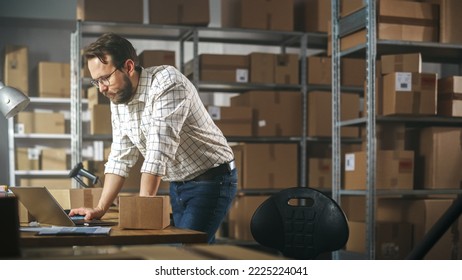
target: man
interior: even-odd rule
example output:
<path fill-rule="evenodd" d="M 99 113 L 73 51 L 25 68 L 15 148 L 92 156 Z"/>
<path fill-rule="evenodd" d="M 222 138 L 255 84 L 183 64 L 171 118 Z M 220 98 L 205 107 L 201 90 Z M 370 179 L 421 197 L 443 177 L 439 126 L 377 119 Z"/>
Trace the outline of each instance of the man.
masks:
<path fill-rule="evenodd" d="M 234 166 L 233 153 L 221 131 L 216 126 L 203 105 L 195 88 L 188 79 L 172 66 L 157 66 L 144 69 L 138 65 L 136 51 L 128 40 L 112 33 L 103 35 L 85 49 L 84 55 L 95 86 L 111 101 L 113 140 L 109 157 L 105 167 L 105 177 L 102 195 L 96 208 L 80 208 L 71 210 L 70 215 L 85 215 L 85 219 L 95 219 L 103 216 L 119 193 L 131 167 L 135 164 L 140 153 L 145 157 L 141 170 L 140 196 L 155 196 L 161 180 L 170 181 L 170 198 L 172 206 L 174 226 L 184 228 L 207 232 L 209 244 L 214 242 L 214 236 L 228 210 L 237 190 L 237 172 Z"/>

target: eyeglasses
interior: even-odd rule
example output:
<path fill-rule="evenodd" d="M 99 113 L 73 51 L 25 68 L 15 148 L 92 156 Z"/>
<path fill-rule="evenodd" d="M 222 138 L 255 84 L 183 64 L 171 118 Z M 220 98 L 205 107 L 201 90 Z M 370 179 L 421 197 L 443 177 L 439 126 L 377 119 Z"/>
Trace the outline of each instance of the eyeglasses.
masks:
<path fill-rule="evenodd" d="M 92 79 L 90 82 L 92 85 L 98 88 L 99 88 L 100 84 L 105 85 L 103 86 L 108 86 L 110 85 L 110 81 L 109 80 L 112 75 L 119 69 L 117 67 L 114 71 L 107 75 L 99 78 L 97 79 Z"/>

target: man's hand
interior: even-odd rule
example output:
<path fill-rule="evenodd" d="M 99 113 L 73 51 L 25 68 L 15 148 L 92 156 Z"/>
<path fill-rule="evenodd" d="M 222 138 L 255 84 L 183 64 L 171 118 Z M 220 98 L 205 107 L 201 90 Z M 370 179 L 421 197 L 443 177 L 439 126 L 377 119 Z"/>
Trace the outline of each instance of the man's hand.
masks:
<path fill-rule="evenodd" d="M 105 211 L 99 208 L 90 208 L 80 207 L 82 208 L 71 209 L 69 213 L 69 216 L 80 215 L 85 216 L 84 218 L 85 220 L 100 219 L 105 213 Z"/>

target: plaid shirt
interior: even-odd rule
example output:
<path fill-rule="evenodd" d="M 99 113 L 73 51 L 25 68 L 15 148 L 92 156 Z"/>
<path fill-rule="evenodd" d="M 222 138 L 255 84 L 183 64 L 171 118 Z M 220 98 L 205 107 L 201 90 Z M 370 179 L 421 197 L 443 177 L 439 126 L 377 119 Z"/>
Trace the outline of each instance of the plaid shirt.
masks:
<path fill-rule="evenodd" d="M 196 89 L 190 81 L 175 68 L 171 66 L 160 66 L 142 69 L 136 93 L 133 99 L 127 104 L 116 105 L 111 103 L 113 138 L 110 155 L 105 167 L 105 172 L 127 177 L 130 169 L 136 162 L 140 153 L 144 156 L 144 162 L 141 168 L 141 172 L 162 176 L 164 181 L 183 181 L 192 179 L 213 167 L 232 160 L 233 153 L 221 131 L 214 123 L 199 97 Z"/>

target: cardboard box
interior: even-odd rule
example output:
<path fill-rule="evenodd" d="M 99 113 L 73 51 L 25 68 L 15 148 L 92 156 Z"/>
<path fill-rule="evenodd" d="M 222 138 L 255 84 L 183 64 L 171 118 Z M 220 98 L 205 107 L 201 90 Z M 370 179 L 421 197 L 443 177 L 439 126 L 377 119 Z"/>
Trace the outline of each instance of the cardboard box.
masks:
<path fill-rule="evenodd" d="M 87 188 L 83 189 L 48 189 L 53 196 L 64 209 L 68 209 L 84 207 L 93 208 L 97 206 L 102 193 L 102 188 Z"/>
<path fill-rule="evenodd" d="M 383 77 L 383 114 L 386 115 L 402 114 L 421 115 L 436 115 L 437 111 L 437 98 L 436 94 L 437 90 L 437 73 L 423 73 L 401 72 L 396 72 L 394 73 L 388 74 Z"/>
<path fill-rule="evenodd" d="M 235 162 L 240 166 L 239 175 L 242 179 L 242 185 L 238 185 L 239 188 L 246 189 L 279 189 L 291 187 L 298 185 L 298 149 L 296 144 L 261 144 L 263 143 L 254 144 L 247 143 L 238 145 L 232 147 L 234 151 L 241 151 L 241 162 Z"/>
<path fill-rule="evenodd" d="M 299 92 L 293 92 L 285 91 L 281 92 L 275 91 L 249 91 L 239 95 L 231 97 L 230 102 L 232 106 L 242 106 L 251 107 L 254 113 L 253 120 L 253 136 L 301 136 L 302 120 L 302 116 L 301 112 L 302 108 L 301 103 L 301 96 Z M 275 114 L 275 112 L 290 112 L 290 114 L 287 113 Z"/>
<path fill-rule="evenodd" d="M 269 53 L 260 53 L 254 52 L 249 55 L 250 59 L 250 83 L 275 83 L 275 76 L 276 55 Z"/>
<path fill-rule="evenodd" d="M 401 223 L 379 222 L 376 225 L 376 232 L 375 255 L 377 260 L 404 260 L 411 251 L 412 238 L 413 228 L 411 223 Z M 348 221 L 350 233 L 345 249 L 348 251 L 359 253 L 366 253 L 366 223 Z"/>
<path fill-rule="evenodd" d="M 328 189 L 332 188 L 332 158 L 308 158 L 308 187 L 317 189 L 321 188 Z"/>
<path fill-rule="evenodd" d="M 175 59 L 175 51 L 159 50 L 144 50 L 138 55 L 140 65 L 146 68 L 149 67 L 153 66 L 166 65 L 176 66 Z"/>
<path fill-rule="evenodd" d="M 131 1 L 119 0 L 100 0 L 96 1 L 90 0 L 77 0 L 77 6 L 76 19 L 84 21 L 94 21 L 115 22 L 138 23 L 143 23 L 143 0 L 135 0 Z"/>
<path fill-rule="evenodd" d="M 401 123 L 378 123 L 376 126 L 376 146 L 378 150 L 406 150 L 406 126 Z M 362 150 L 367 150 L 367 140 L 366 127 L 361 128 Z"/>
<path fill-rule="evenodd" d="M 41 152 L 41 169 L 44 170 L 69 170 L 70 162 L 70 154 L 67 153 L 66 149 L 58 148 L 43 148 Z"/>
<path fill-rule="evenodd" d="M 294 18 L 295 24 L 294 29 L 298 31 L 311 32 L 322 32 L 326 33 L 328 26 L 328 22 L 331 18 L 331 1 L 319 0 L 294 0 Z"/>
<path fill-rule="evenodd" d="M 197 0 L 193 1 L 187 0 L 172 0 L 168 1 L 158 0 L 149 0 L 149 23 L 153 24 L 176 25 L 208 26 L 210 19 L 210 13 L 209 0 Z"/>
<path fill-rule="evenodd" d="M 376 157 L 376 172 L 375 189 L 413 189 L 414 185 L 414 151 L 408 151 L 378 150 Z M 366 189 L 367 170 L 367 166 L 366 162 L 367 158 L 367 151 L 361 151 L 359 152 L 349 153 L 345 155 L 345 170 L 344 189 Z"/>
<path fill-rule="evenodd" d="M 91 111 L 95 105 L 106 104 L 110 104 L 110 100 L 102 94 L 99 91 L 97 87 L 89 87 L 87 91 L 88 107 Z"/>
<path fill-rule="evenodd" d="M 213 106 L 208 106 L 207 109 L 214 122 L 218 126 L 225 136 L 252 136 L 252 107 L 236 106 L 225 107 Z"/>
<path fill-rule="evenodd" d="M 330 92 L 316 91 L 308 93 L 308 108 L 307 135 L 311 137 L 332 137 L 332 95 Z M 359 112 L 360 102 L 358 94 L 342 93 L 340 105 L 341 107 L 341 120 L 347 120 L 359 118 Z M 341 137 L 352 137 L 357 138 L 359 135 L 359 128 L 355 127 L 341 127 Z"/>
<path fill-rule="evenodd" d="M 285 31 L 293 31 L 294 27 L 294 4 L 293 0 L 256 0 L 252 1 L 236 0 L 221 0 L 221 26 L 224 27 L 238 28 L 257 29 Z"/>
<path fill-rule="evenodd" d="M 312 56 L 307 58 L 307 80 L 308 84 L 324 84 L 331 85 L 332 81 L 332 62 L 330 57 L 320 56 Z M 342 58 L 341 61 L 340 77 L 341 81 L 341 85 L 346 86 L 363 86 L 365 78 L 366 72 L 365 64 L 366 66 L 365 59 L 349 58 Z"/>
<path fill-rule="evenodd" d="M 275 70 L 274 79 L 276 84 L 284 84 L 299 85 L 299 56 L 296 54 L 277 54 L 275 61 Z"/>
<path fill-rule="evenodd" d="M 43 61 L 38 63 L 38 91 L 39 97 L 64 98 L 70 98 L 70 63 L 45 62 Z"/>
<path fill-rule="evenodd" d="M 94 135 L 97 134 L 108 135 L 112 134 L 112 130 L 111 113 L 109 104 L 98 104 L 93 106 L 90 110 L 91 116 L 90 133 Z"/>
<path fill-rule="evenodd" d="M 455 117 L 462 117 L 462 76 L 450 76 L 438 80 L 437 108 L 437 114 L 442 116 Z"/>
<path fill-rule="evenodd" d="M 228 220 L 228 234 L 229 238 L 236 240 L 249 241 L 254 241 L 253 237 L 250 230 L 250 222 L 253 214 L 256 210 L 269 196 L 263 195 L 259 195 L 257 196 L 239 196 L 234 199 L 229 211 Z"/>
<path fill-rule="evenodd" d="M 461 145 L 462 129 L 457 127 L 430 127 L 421 129 L 419 154 L 423 169 L 419 171 L 420 177 L 424 181 L 416 185 L 425 189 L 460 189 L 461 186 L 462 176 L 457 167 L 462 165 L 462 154 Z"/>
<path fill-rule="evenodd" d="M 47 134 L 64 134 L 66 130 L 65 129 L 65 121 L 63 113 L 45 112 L 20 112 L 16 117 L 15 130 L 16 133 L 21 134 L 42 133 Z"/>
<path fill-rule="evenodd" d="M 248 55 L 205 54 L 202 54 L 198 56 L 199 62 L 199 80 L 203 81 L 237 83 L 245 83 L 249 81 L 250 59 Z M 194 74 L 193 69 L 193 59 L 185 64 L 184 68 L 184 72 L 187 77 L 192 78 Z"/>
<path fill-rule="evenodd" d="M 420 53 L 408 53 L 410 54 L 405 54 L 381 55 L 381 74 L 384 75 L 396 72 L 409 72 L 422 73 L 422 59 Z"/>
<path fill-rule="evenodd" d="M 462 26 L 462 17 L 460 17 L 459 11 L 462 10 L 462 2 L 459 0 L 428 0 L 434 2 L 440 5 L 440 10 L 439 19 L 440 19 L 439 26 L 440 24 L 439 33 L 439 42 L 443 43 L 460 44 L 462 43 L 462 32 L 460 32 L 460 26 Z"/>
<path fill-rule="evenodd" d="M 413 247 L 420 245 L 425 235 L 441 218 L 444 213 L 454 201 L 451 199 L 417 199 L 410 202 L 410 206 L 406 217 L 409 222 L 412 222 L 414 228 L 413 241 Z M 461 219 L 457 220 L 449 228 L 426 254 L 424 259 L 429 260 L 443 260 L 462 259 L 462 253 L 458 249 L 462 244 L 462 224 Z"/>
<path fill-rule="evenodd" d="M 37 148 L 17 147 L 15 149 L 16 156 L 15 161 L 16 159 L 16 170 L 41 170 L 40 161 L 41 150 Z"/>
<path fill-rule="evenodd" d="M 74 179 L 68 178 L 20 178 L 19 181 L 19 186 L 30 186 L 41 187 L 45 186 L 49 189 L 56 189 L 71 188 L 72 186 L 72 180 Z"/>
<path fill-rule="evenodd" d="M 27 95 L 29 95 L 29 51 L 27 46 L 20 46 L 7 45 L 5 48 L 4 73 L 4 78 L 3 83 L 7 86 L 13 87 L 17 89 Z"/>
<path fill-rule="evenodd" d="M 427 42 L 438 42 L 438 24 L 439 20 L 438 5 L 413 1 L 400 1 L 398 5 L 395 1 L 378 1 L 377 6 L 377 39 L 382 40 L 397 40 Z M 340 50 L 342 51 L 366 43 L 366 29 L 361 29 L 340 39 Z M 342 1 L 342 9 L 341 13 L 342 17 L 347 15 L 364 7 L 363 0 L 350 0 L 346 1 Z M 331 36 L 328 36 L 328 54 L 330 55 L 332 52 Z M 329 27 L 327 32 L 331 32 Z"/>
<path fill-rule="evenodd" d="M 170 225 L 169 200 L 167 196 L 143 197 L 137 196 L 119 196 L 119 228 L 136 229 L 163 229 Z"/>

